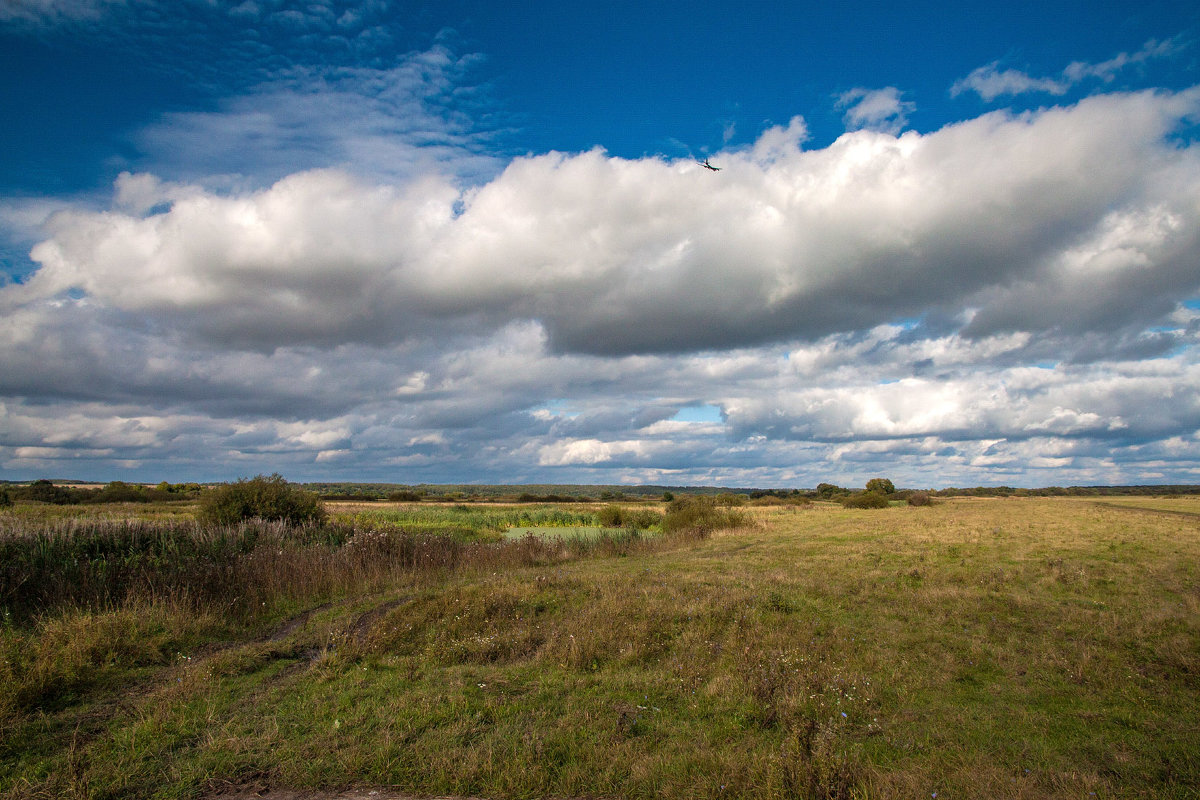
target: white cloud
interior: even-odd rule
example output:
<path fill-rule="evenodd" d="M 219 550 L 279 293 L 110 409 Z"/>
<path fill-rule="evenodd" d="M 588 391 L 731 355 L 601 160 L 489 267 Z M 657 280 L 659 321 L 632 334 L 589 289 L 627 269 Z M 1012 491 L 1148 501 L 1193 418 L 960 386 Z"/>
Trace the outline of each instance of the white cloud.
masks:
<path fill-rule="evenodd" d="M 952 86 L 950 92 L 953 97 L 968 91 L 974 91 L 985 101 L 990 102 L 999 96 L 1010 96 L 1033 92 L 1042 92 L 1054 95 L 1063 95 L 1070 87 L 1070 83 L 1065 80 L 1049 78 L 1034 78 L 1022 71 L 1011 69 L 1001 69 L 998 62 L 993 62 L 974 70 L 966 77 L 955 82 Z"/>
<path fill-rule="evenodd" d="M 510 323 L 536 323 L 557 351 L 617 353 L 720 349 L 855 330 L 935 311 L 973 309 L 968 329 L 975 335 L 1021 331 L 1106 332 L 1159 320 L 1200 284 L 1193 266 L 1200 247 L 1200 164 L 1194 151 L 1164 139 L 1178 120 L 1200 107 L 1200 90 L 1177 94 L 1147 93 L 1093 97 L 1074 106 L 1019 116 L 996 113 L 927 134 L 847 133 L 824 150 L 802 151 L 772 130 L 751 150 L 722 154 L 723 172 L 709 175 L 688 161 L 621 160 L 598 151 L 519 158 L 491 182 L 464 192 L 446 178 L 380 186 L 330 169 L 294 174 L 261 191 L 223 195 L 128 175 L 119 181 L 120 202 L 142 208 L 160 198 L 170 206 L 161 213 L 63 211 L 49 222 L 51 237 L 31 251 L 41 268 L 26 285 L 0 290 L 0 305 L 12 311 L 77 290 L 92 304 L 216 346 L 269 350 L 282 346 L 404 342 L 426 336 L 497 330 Z M 1075 302 L 1065 311 L 1055 299 L 1066 292 Z"/>
<path fill-rule="evenodd" d="M 296 65 L 220 103 L 216 111 L 169 112 L 136 135 L 135 144 L 145 153 L 141 163 L 173 178 L 256 186 L 305 169 L 334 167 L 379 180 L 402 180 L 434 171 L 473 180 L 493 177 L 500 163 L 483 148 L 492 132 L 478 129 L 472 118 L 479 116 L 483 94 L 463 85 L 476 57 L 457 55 L 440 43 L 424 51 L 412 52 L 387 68 Z"/>
<path fill-rule="evenodd" d="M 837 106 L 845 109 L 844 120 L 848 130 L 867 129 L 894 134 L 903 129 L 907 122 L 908 116 L 915 108 L 915 104 L 901 99 L 902 94 L 896 87 L 888 87 L 877 90 L 869 90 L 862 88 L 856 88 L 843 93 L 838 97 Z"/>
<path fill-rule="evenodd" d="M 999 60 L 977 68 L 966 77 L 954 82 L 949 93 L 955 97 L 967 91 L 975 91 L 986 103 L 1002 96 L 1014 96 L 1027 93 L 1044 93 L 1061 96 L 1078 84 L 1090 78 L 1111 82 L 1119 72 L 1132 65 L 1142 64 L 1153 59 L 1171 56 L 1183 49 L 1176 38 L 1164 41 L 1150 40 L 1138 51 L 1132 54 L 1123 52 L 1111 59 L 1099 63 L 1071 62 L 1058 77 L 1033 77 L 1021 70 L 1001 68 Z"/>

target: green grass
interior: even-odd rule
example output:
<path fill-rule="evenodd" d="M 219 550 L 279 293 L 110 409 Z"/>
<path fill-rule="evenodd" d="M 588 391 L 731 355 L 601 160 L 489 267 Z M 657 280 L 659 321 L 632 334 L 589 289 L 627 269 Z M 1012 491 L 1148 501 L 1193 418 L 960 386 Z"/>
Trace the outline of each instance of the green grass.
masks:
<path fill-rule="evenodd" d="M 389 787 L 419 796 L 534 797 L 715 797 L 1031 798 L 1196 797 L 1200 776 L 1200 522 L 1177 515 L 1103 507 L 1086 499 L 947 500 L 932 507 L 851 511 L 831 506 L 747 509 L 751 524 L 702 538 L 656 537 L 634 546 L 601 545 L 565 553 L 556 547 L 499 557 L 530 542 L 471 544 L 477 559 L 450 570 L 374 572 L 358 587 L 347 577 L 319 597 L 251 624 L 163 603 L 46 616 L 33 627 L 0 630 L 9 686 L 42 674 L 42 694 L 7 706 L 0 731 L 0 797 L 196 797 L 229 784 L 283 788 Z"/>
<path fill-rule="evenodd" d="M 577 537 L 588 539 L 593 539 L 604 536 L 618 536 L 627 532 L 620 528 L 614 528 L 594 526 L 574 526 L 570 527 L 556 526 L 524 526 L 510 528 L 503 533 L 506 540 L 518 540 L 528 536 L 533 536 L 541 538 L 560 539 Z"/>
<path fill-rule="evenodd" d="M 465 541 L 474 540 L 499 540 L 503 532 L 513 528 L 526 527 L 548 528 L 597 527 L 597 519 L 592 511 L 575 507 L 541 506 L 418 505 L 414 504 L 374 508 L 355 507 L 347 512 L 335 512 L 335 516 L 356 526 L 367 528 L 398 528 L 410 531 L 450 535 Z"/>

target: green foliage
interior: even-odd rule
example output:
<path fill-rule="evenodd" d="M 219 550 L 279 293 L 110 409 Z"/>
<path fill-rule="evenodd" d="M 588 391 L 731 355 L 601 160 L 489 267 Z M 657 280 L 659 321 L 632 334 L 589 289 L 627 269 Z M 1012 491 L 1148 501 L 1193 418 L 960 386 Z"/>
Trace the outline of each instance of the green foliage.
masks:
<path fill-rule="evenodd" d="M 896 492 L 896 488 L 891 480 L 884 478 L 873 478 L 868 481 L 865 488 L 867 492 L 875 492 L 884 495 L 890 495 Z"/>
<path fill-rule="evenodd" d="M 849 494 L 849 490 L 830 483 L 820 483 L 816 488 L 816 496 L 821 499 L 832 499 L 844 495 Z"/>
<path fill-rule="evenodd" d="M 277 473 L 270 476 L 259 475 L 251 479 L 241 479 L 233 483 L 224 485 L 210 492 L 203 497 L 199 514 L 201 521 L 212 524 L 231 525 L 250 519 L 277 520 L 292 525 L 324 522 L 327 516 L 324 506 L 317 495 L 290 484 Z"/>
<path fill-rule="evenodd" d="M 25 499 L 37 502 L 58 505 L 65 505 L 73 502 L 70 492 L 65 488 L 57 486 L 51 481 L 44 479 L 40 479 L 35 481 L 26 488 L 23 493 Z"/>
<path fill-rule="evenodd" d="M 669 503 L 675 499 L 675 495 L 669 491 L 665 491 L 662 495 L 662 500 Z"/>
<path fill-rule="evenodd" d="M 397 490 L 387 494 L 385 499 L 395 502 L 420 502 L 424 496 L 422 492 L 411 490 Z"/>
<path fill-rule="evenodd" d="M 708 496 L 686 496 L 672 501 L 662 522 L 663 533 L 692 535 L 702 538 L 707 537 L 714 530 L 737 527 L 747 524 L 747 519 L 744 513 L 725 507 L 718 507 L 714 497 Z"/>
<path fill-rule="evenodd" d="M 886 508 L 890 505 L 886 496 L 877 492 L 870 491 L 866 491 L 845 496 L 841 500 L 842 505 L 847 508 L 866 509 L 871 509 Z"/>
<path fill-rule="evenodd" d="M 0 508 L 8 507 L 13 505 L 13 501 L 7 489 L 5 488 L 0 488 Z"/>

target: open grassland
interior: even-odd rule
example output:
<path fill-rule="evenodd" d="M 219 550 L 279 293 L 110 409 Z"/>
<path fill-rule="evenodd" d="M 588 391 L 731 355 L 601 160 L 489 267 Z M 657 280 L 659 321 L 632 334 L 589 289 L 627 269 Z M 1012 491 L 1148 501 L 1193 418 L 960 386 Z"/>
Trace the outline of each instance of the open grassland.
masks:
<path fill-rule="evenodd" d="M 707 535 L 489 542 L 366 526 L 341 542 L 261 530 L 248 552 L 263 563 L 231 559 L 232 583 L 254 600 L 222 605 L 220 597 L 144 586 L 103 608 L 55 610 L 0 631 L 0 797 L 210 797 L 239 789 L 385 787 L 419 796 L 552 797 L 1042 798 L 1197 797 L 1200 776 L 1200 518 L 1170 513 L 1178 500 L 1131 510 L 1078 499 L 955 499 L 931 507 L 852 510 L 826 506 L 750 509 L 752 524 Z"/>

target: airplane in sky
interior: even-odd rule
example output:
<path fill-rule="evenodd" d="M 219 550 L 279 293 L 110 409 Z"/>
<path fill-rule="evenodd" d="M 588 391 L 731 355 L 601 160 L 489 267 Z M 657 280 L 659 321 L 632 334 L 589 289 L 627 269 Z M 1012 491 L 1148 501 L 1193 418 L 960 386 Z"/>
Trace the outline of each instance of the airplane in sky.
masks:
<path fill-rule="evenodd" d="M 703 161 L 697 161 L 697 163 L 706 168 L 712 171 L 720 171 L 721 168 L 711 165 L 708 158 Z"/>

